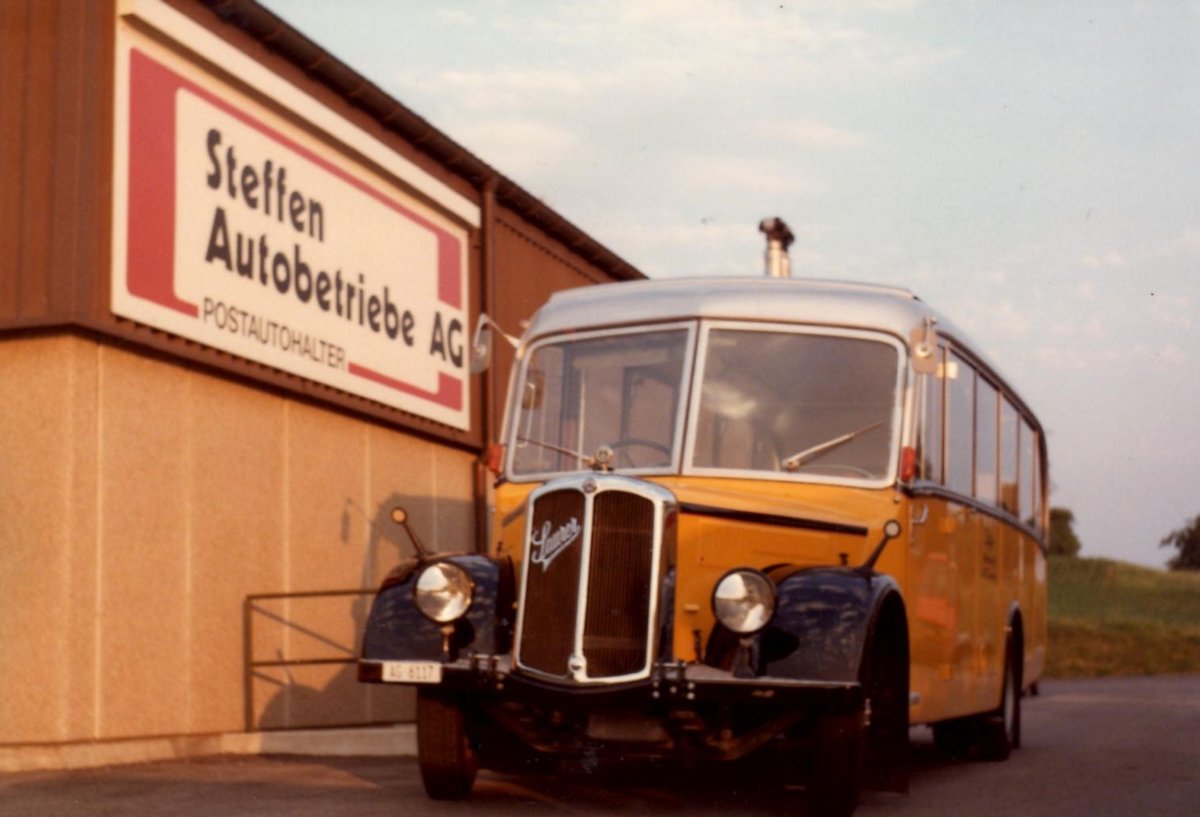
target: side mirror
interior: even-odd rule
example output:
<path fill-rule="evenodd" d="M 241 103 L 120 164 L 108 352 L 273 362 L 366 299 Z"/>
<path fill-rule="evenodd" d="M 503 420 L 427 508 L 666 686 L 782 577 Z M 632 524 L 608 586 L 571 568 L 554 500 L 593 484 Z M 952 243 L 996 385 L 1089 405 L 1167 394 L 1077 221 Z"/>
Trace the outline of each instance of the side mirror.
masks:
<path fill-rule="evenodd" d="M 913 330 L 910 336 L 910 345 L 913 370 L 919 374 L 937 374 L 938 357 L 937 352 L 937 334 L 934 328 L 935 319 L 926 317 L 922 326 Z"/>
<path fill-rule="evenodd" d="M 485 313 L 480 313 L 476 325 L 471 345 L 469 368 L 471 374 L 479 374 L 485 371 L 490 367 L 492 351 L 492 332 L 493 328 L 515 349 L 519 344 L 518 339 L 506 333 Z"/>
<path fill-rule="evenodd" d="M 492 336 L 490 322 L 485 313 L 480 313 L 475 329 L 471 345 L 469 368 L 470 374 L 479 374 L 485 371 L 490 367 L 492 350 Z"/>

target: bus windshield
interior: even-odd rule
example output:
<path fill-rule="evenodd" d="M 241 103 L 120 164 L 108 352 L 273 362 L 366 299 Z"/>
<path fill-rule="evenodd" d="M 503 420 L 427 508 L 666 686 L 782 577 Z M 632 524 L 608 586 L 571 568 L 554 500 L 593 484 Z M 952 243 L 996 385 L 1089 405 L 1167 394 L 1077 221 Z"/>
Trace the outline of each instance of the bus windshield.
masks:
<path fill-rule="evenodd" d="M 755 476 L 767 471 L 780 479 L 877 481 L 888 477 L 895 455 L 892 442 L 899 404 L 900 349 L 894 342 L 866 333 L 707 325 L 697 368 L 699 382 L 686 423 L 691 447 L 686 458 L 679 457 L 694 331 L 686 326 L 563 337 L 533 345 L 519 382 L 518 408 L 511 438 L 511 474 L 519 478 L 599 468 L 628 472 L 674 472 L 680 468 L 697 473 Z"/>
<path fill-rule="evenodd" d="M 782 472 L 804 476 L 878 480 L 888 477 L 892 457 L 893 426 L 899 402 L 899 350 L 891 343 L 858 335 L 714 327 L 707 335 L 690 465 L 695 470 Z"/>
<path fill-rule="evenodd" d="M 690 334 L 687 327 L 568 339 L 534 346 L 520 384 L 519 414 L 514 429 L 512 470 L 515 475 L 544 474 L 596 467 L 597 455 L 610 458 L 606 465 L 616 470 L 663 470 L 677 463 L 678 428 Z"/>

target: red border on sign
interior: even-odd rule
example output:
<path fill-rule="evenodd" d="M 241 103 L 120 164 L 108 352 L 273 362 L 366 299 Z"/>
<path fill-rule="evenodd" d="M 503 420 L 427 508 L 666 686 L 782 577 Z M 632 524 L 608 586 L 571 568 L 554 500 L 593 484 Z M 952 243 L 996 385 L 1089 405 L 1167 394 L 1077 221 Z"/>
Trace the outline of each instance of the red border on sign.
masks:
<path fill-rule="evenodd" d="M 434 234 L 437 241 L 438 273 L 437 300 L 454 309 L 462 309 L 461 244 L 457 237 L 300 144 L 154 60 L 136 48 L 130 48 L 129 172 L 126 286 L 130 294 L 196 319 L 199 314 L 198 306 L 179 297 L 175 290 L 174 252 L 175 248 L 176 107 L 178 91 L 186 90 L 252 128 L 403 217 Z M 463 406 L 463 380 L 440 372 L 438 389 L 434 393 L 350 361 L 348 373 L 459 412 Z"/>
<path fill-rule="evenodd" d="M 399 391 L 425 399 L 450 408 L 462 409 L 462 395 L 461 382 L 443 372 L 439 372 L 438 392 L 427 391 L 355 363 L 348 363 L 348 370 L 353 374 Z"/>

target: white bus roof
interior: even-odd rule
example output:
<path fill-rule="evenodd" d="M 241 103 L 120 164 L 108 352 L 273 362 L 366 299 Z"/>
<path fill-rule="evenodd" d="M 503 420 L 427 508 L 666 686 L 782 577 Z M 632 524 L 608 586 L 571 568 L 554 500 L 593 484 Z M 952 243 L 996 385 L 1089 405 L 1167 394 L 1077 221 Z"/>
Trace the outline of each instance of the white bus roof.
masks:
<path fill-rule="evenodd" d="M 876 284 L 818 280 L 811 278 L 745 277 L 717 278 L 664 278 L 603 284 L 558 291 L 535 313 L 522 340 L 526 344 L 547 336 L 617 326 L 706 318 L 717 320 L 748 320 L 883 331 L 911 345 L 913 332 L 932 317 L 937 335 L 949 339 L 992 376 L 1041 428 L 1039 423 L 1013 386 L 959 328 L 907 289 Z"/>
<path fill-rule="evenodd" d="M 1005 381 L 1001 373 L 958 327 L 907 289 L 883 285 L 800 278 L 754 277 L 652 279 L 602 284 L 555 292 L 533 317 L 523 339 L 528 343 L 545 336 L 605 327 L 701 318 L 805 324 L 884 331 L 897 337 L 907 345 L 911 342 L 913 331 L 923 326 L 926 318 L 933 318 L 936 333 L 952 339 L 995 378 Z M 1020 403 L 1011 383 L 1007 390 Z"/>
<path fill-rule="evenodd" d="M 658 279 L 589 286 L 555 293 L 532 319 L 527 338 L 604 326 L 695 318 L 784 322 L 874 329 L 889 332 L 907 341 L 911 332 L 922 325 L 926 316 L 937 319 L 936 328 L 947 332 L 944 320 L 907 289 L 877 285 L 791 278 L 746 277 L 742 278 Z"/>

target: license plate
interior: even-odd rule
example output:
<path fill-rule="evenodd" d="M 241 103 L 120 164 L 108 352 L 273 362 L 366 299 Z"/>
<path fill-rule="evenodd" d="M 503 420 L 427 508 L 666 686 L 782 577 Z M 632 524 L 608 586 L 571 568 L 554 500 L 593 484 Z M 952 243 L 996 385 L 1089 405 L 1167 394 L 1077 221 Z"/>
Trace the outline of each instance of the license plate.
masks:
<path fill-rule="evenodd" d="M 383 682 L 402 683 L 425 683 L 429 684 L 440 683 L 442 679 L 442 664 L 437 662 L 419 661 L 384 661 L 382 665 L 382 678 Z"/>

